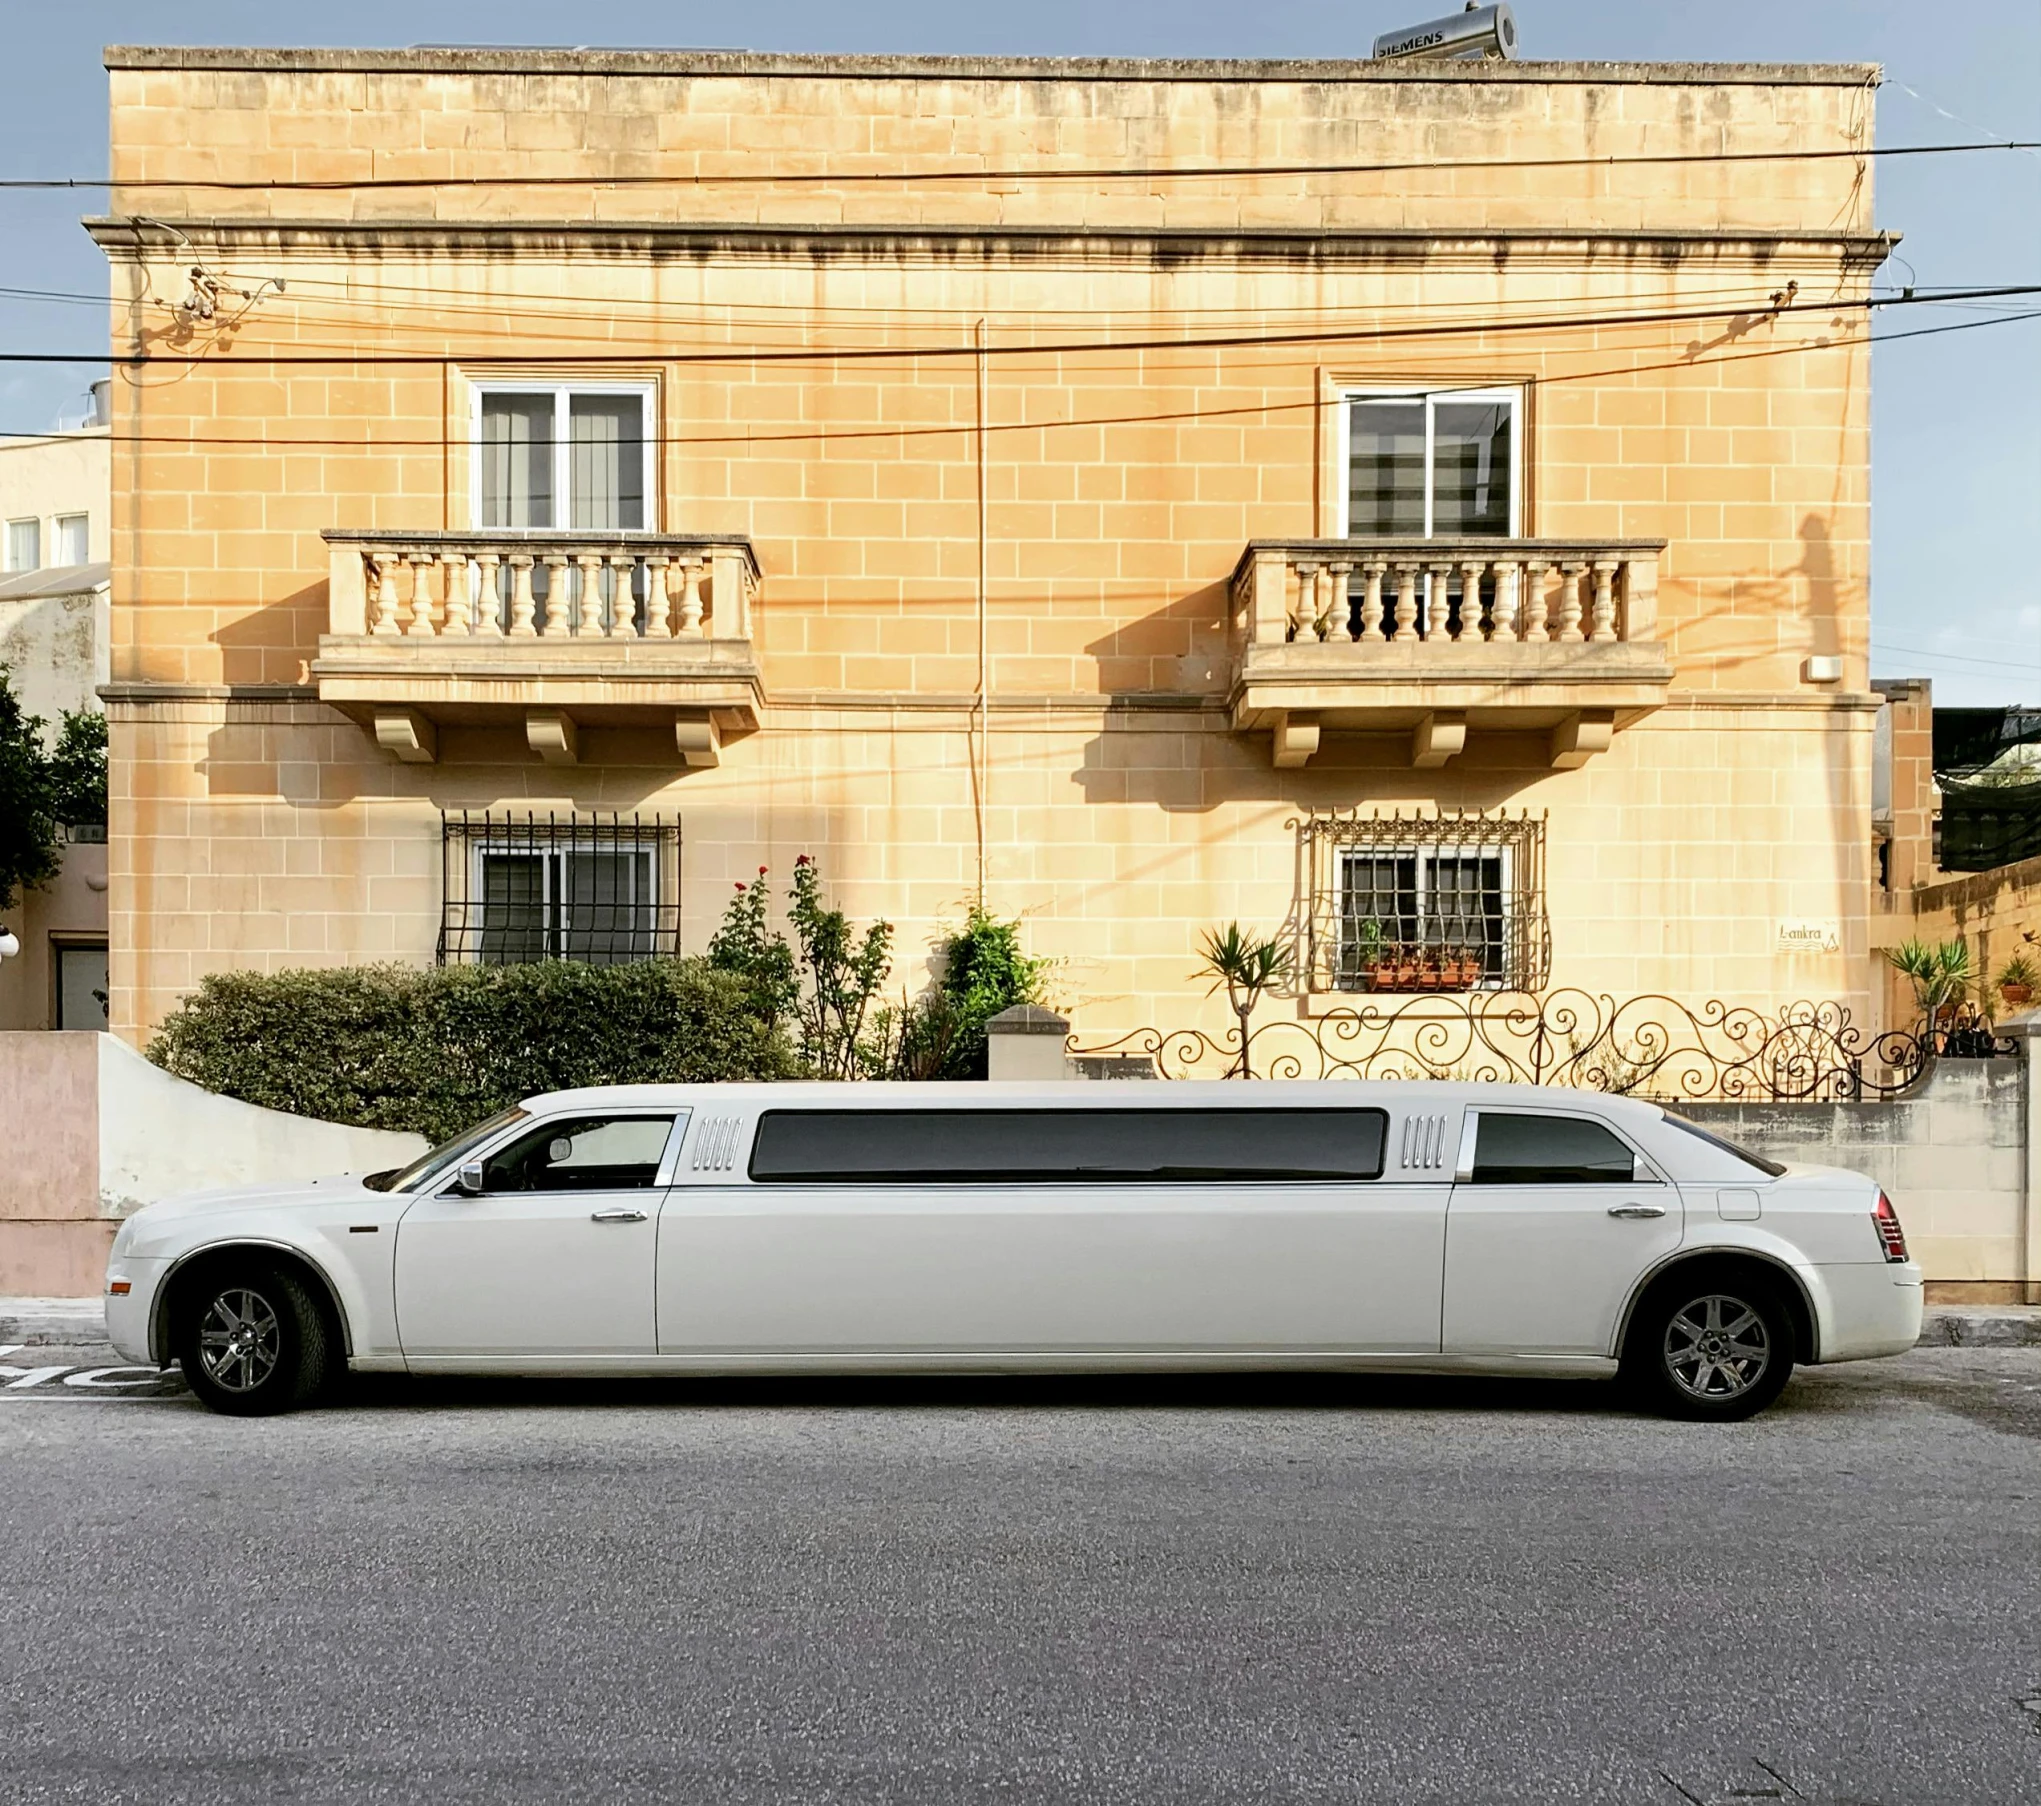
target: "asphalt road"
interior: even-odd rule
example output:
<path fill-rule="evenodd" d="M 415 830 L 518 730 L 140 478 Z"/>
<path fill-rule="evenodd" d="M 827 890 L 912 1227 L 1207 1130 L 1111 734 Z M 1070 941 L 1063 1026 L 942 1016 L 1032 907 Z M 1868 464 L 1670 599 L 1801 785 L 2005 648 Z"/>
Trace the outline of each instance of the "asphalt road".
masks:
<path fill-rule="evenodd" d="M 517 1385 L 375 1382 L 337 1408 L 256 1423 L 210 1417 L 177 1389 L 65 1378 L 106 1354 L 36 1348 L 0 1360 L 67 1370 L 0 1391 L 0 1801 L 802 1802 L 1629 1801 L 2011 1802 L 2041 1799 L 2041 1350 L 1920 1350 L 1900 1361 L 1802 1374 L 1773 1413 L 1745 1427 L 1700 1429 L 1628 1416 L 1599 1388 L 1432 1382 Z"/>

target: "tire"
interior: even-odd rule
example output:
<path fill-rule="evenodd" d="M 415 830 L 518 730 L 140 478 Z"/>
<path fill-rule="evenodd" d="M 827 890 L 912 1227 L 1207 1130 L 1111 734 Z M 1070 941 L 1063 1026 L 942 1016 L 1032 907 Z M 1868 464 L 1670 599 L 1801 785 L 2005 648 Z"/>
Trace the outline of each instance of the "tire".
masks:
<path fill-rule="evenodd" d="M 1785 1387 L 1794 1367 L 1795 1323 L 1777 1284 L 1745 1267 L 1696 1267 L 1656 1283 L 1639 1307 L 1626 1340 L 1622 1375 L 1637 1403 L 1664 1416 L 1692 1421 L 1732 1422 L 1750 1418 L 1770 1405 Z"/>
<path fill-rule="evenodd" d="M 173 1326 L 177 1360 L 193 1392 L 213 1411 L 236 1416 L 274 1415 L 308 1404 L 327 1385 L 332 1367 L 333 1337 L 320 1303 L 300 1279 L 274 1266 L 238 1262 L 216 1266 L 183 1289 Z"/>

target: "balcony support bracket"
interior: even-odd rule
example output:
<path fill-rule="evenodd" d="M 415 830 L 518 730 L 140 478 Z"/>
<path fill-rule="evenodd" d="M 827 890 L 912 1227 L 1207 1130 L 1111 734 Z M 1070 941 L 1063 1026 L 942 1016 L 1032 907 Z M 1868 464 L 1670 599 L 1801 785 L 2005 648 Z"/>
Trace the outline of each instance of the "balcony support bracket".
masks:
<path fill-rule="evenodd" d="M 1412 736 L 1411 765 L 1418 769 L 1435 769 L 1443 766 L 1452 758 L 1464 751 L 1467 733 L 1467 719 L 1462 711 L 1436 711 L 1425 715 L 1415 728 Z"/>
<path fill-rule="evenodd" d="M 549 765 L 571 766 L 579 763 L 578 729 L 574 720 L 563 712 L 548 710 L 533 710 L 526 715 L 526 738 L 530 749 Z"/>
<path fill-rule="evenodd" d="M 679 718 L 675 724 L 676 744 L 685 764 L 690 768 L 711 768 L 720 765 L 722 739 L 721 728 L 713 717 L 701 719 Z"/>
<path fill-rule="evenodd" d="M 1570 715 L 1552 728 L 1548 761 L 1553 769 L 1569 770 L 1583 767 L 1594 755 L 1607 751 L 1612 743 L 1614 731 L 1614 712 L 1610 710 L 1584 710 Z"/>
<path fill-rule="evenodd" d="M 1272 753 L 1274 766 L 1279 769 L 1301 768 L 1319 750 L 1321 727 L 1316 714 L 1290 712 L 1281 714 L 1274 721 Z"/>
<path fill-rule="evenodd" d="M 377 744 L 402 763 L 434 763 L 438 756 L 437 731 L 435 723 L 415 708 L 379 708 L 373 715 L 373 734 Z"/>

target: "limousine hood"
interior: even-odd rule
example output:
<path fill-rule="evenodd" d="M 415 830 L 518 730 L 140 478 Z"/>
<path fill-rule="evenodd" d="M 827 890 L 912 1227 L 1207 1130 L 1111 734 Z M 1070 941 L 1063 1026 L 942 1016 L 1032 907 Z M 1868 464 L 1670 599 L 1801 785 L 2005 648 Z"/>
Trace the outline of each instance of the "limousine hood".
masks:
<path fill-rule="evenodd" d="M 333 1203 L 338 1198 L 357 1195 L 381 1198 L 384 1194 L 372 1192 L 365 1184 L 365 1174 L 345 1174 L 316 1179 L 217 1188 L 176 1194 L 149 1203 L 126 1219 L 131 1223 L 144 1218 L 151 1227 L 171 1219 L 225 1212 L 253 1205 L 268 1207 Z"/>

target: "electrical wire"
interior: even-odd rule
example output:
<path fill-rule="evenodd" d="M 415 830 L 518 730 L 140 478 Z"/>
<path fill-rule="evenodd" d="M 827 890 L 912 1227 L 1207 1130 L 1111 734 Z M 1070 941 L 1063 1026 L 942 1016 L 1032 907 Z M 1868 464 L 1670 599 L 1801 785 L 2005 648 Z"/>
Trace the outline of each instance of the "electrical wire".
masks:
<path fill-rule="evenodd" d="M 1629 377 L 1670 369 L 1703 370 L 1726 364 L 1827 351 L 1846 352 L 1904 341 L 2041 319 L 2041 307 L 1994 317 L 1857 337 L 1839 341 L 1821 340 L 1731 352 L 1700 359 L 1681 357 L 1653 363 L 1616 365 L 1537 378 L 1534 387 Z M 367 454 L 403 450 L 472 448 L 473 438 L 442 435 L 379 439 L 302 436 L 286 438 L 176 433 L 108 433 L 114 443 L 227 446 L 247 450 L 329 449 Z M 769 446 L 956 436 L 974 432 L 969 421 L 942 425 L 888 425 L 768 432 L 753 430 L 724 434 L 660 434 L 643 441 L 657 447 Z M 1103 416 L 988 422 L 986 433 L 1042 432 L 1097 427 L 1136 426 L 1265 416 L 1314 410 L 1329 405 L 1318 397 L 1299 400 Z M 51 437 L 46 428 L 30 432 L 0 432 L 0 439 Z"/>
<path fill-rule="evenodd" d="M 2035 150 L 2041 141 L 1995 140 L 1910 146 L 1649 153 L 1629 155 L 1259 164 L 927 168 L 844 171 L 522 175 L 402 176 L 348 178 L 114 177 L 0 178 L 0 191 L 120 190 L 124 191 L 315 192 L 439 189 L 575 187 L 608 188 L 736 186 L 750 184 L 829 186 L 842 184 L 1046 181 L 1147 181 L 1197 179 L 1241 179 L 1319 175 L 1397 175 L 1454 171 L 1596 169 L 1777 162 L 1864 161 L 1910 157 Z"/>
<path fill-rule="evenodd" d="M 1870 297 L 1808 302 L 1780 299 L 1764 307 L 1676 309 L 1637 313 L 1439 323 L 1371 329 L 1350 326 L 1329 330 L 1109 339 L 1073 343 L 1016 341 L 999 346 L 1000 359 L 1123 351 L 1188 352 L 1465 336 L 1502 336 L 1528 331 L 1579 330 L 1686 324 L 1756 315 L 1772 321 L 1807 314 L 1838 314 L 1966 301 L 2022 298 L 2041 294 L 2041 283 L 1964 290 L 1934 297 Z M 565 354 L 557 361 L 586 365 L 809 363 L 892 361 L 975 357 L 976 349 L 969 341 L 900 346 L 757 347 L 677 352 L 658 348 Z M 285 352 L 242 350 L 242 367 L 460 367 L 506 362 L 515 354 L 504 352 Z M 191 357 L 157 352 L 84 354 L 0 351 L 0 363 L 109 363 L 121 368 L 219 366 L 227 360 L 202 353 Z"/>

